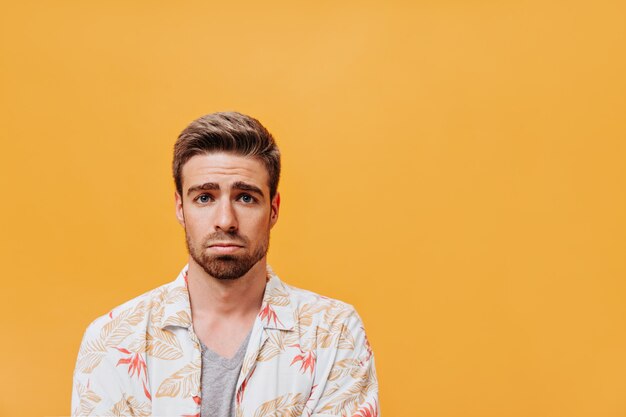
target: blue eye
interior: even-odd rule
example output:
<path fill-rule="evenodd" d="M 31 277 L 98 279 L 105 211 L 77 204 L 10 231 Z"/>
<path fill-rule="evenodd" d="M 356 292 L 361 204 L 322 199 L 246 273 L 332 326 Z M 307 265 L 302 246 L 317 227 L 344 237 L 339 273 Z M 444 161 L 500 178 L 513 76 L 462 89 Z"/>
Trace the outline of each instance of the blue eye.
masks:
<path fill-rule="evenodd" d="M 196 200 L 202 203 L 208 203 L 210 200 L 210 196 L 206 194 L 202 194 L 196 198 Z"/>
<path fill-rule="evenodd" d="M 254 202 L 254 198 L 251 196 L 247 194 L 243 194 L 240 198 L 245 203 L 250 203 Z"/>

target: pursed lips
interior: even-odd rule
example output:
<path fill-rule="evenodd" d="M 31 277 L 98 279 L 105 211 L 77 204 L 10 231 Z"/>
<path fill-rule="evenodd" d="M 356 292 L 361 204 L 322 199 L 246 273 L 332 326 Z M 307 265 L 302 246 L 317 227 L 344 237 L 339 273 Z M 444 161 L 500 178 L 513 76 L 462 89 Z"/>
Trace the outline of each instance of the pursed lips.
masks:
<path fill-rule="evenodd" d="M 210 245 L 209 244 L 209 249 L 215 252 L 220 253 L 230 253 L 238 251 L 239 249 L 243 247 L 244 246 L 234 243 L 214 243 Z"/>

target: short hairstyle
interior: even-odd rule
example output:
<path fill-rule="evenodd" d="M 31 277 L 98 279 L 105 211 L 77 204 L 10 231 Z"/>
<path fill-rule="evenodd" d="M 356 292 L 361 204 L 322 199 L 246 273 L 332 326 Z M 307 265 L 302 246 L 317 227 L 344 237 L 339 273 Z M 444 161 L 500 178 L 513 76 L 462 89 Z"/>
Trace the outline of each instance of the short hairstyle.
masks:
<path fill-rule="evenodd" d="M 196 155 L 220 152 L 228 152 L 238 155 L 256 158 L 263 163 L 268 173 L 269 180 L 270 198 L 274 197 L 277 191 L 281 168 L 280 153 L 272 135 L 257 119 L 237 112 L 219 112 L 205 115 L 191 122 L 180 134 L 174 146 L 173 165 L 173 175 L 177 191 L 182 197 L 182 168 L 187 161 Z"/>

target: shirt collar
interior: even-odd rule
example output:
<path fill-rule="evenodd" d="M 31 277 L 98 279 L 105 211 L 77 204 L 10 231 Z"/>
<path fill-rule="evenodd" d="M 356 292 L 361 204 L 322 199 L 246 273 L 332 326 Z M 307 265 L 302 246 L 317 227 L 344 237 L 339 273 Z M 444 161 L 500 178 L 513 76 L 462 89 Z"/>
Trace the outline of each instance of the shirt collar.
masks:
<path fill-rule="evenodd" d="M 264 293 L 262 305 L 258 317 L 265 328 L 285 330 L 294 330 L 294 315 L 295 309 L 291 295 L 291 288 L 282 282 L 269 265 L 267 265 L 267 275 L 268 279 Z"/>
<path fill-rule="evenodd" d="M 286 330 L 294 330 L 294 308 L 291 298 L 291 290 L 289 286 L 285 285 L 273 271 L 271 267 L 267 264 L 267 281 L 262 303 L 261 310 L 257 316 L 264 328 Z M 159 301 L 163 303 L 164 309 L 159 325 L 161 329 L 171 326 L 190 328 L 192 324 L 190 303 L 187 282 L 188 264 L 186 264 L 177 277 L 168 287 Z"/>

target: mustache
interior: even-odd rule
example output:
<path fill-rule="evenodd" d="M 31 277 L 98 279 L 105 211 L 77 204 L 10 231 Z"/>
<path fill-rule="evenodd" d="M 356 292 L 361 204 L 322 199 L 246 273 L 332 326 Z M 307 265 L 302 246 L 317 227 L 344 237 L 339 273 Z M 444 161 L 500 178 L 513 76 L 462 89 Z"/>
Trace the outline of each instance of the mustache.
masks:
<path fill-rule="evenodd" d="M 227 242 L 244 246 L 249 242 L 244 236 L 238 234 L 238 232 L 221 232 L 216 232 L 209 235 L 205 239 L 205 246 L 208 247 L 217 242 Z"/>

